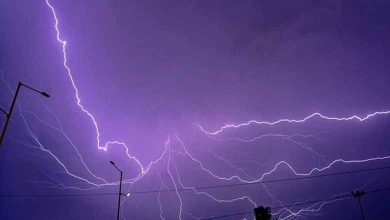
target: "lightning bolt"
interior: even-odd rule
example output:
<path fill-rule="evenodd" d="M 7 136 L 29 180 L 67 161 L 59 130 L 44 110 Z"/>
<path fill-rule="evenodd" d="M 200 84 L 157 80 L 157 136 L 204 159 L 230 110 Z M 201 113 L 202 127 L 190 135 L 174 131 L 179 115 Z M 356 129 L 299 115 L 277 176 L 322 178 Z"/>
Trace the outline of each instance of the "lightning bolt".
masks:
<path fill-rule="evenodd" d="M 291 164 L 285 161 L 281 161 L 275 164 L 272 169 L 268 171 L 263 173 L 260 178 L 253 180 L 244 179 L 237 175 L 235 175 L 228 177 L 219 176 L 205 166 L 202 161 L 198 159 L 189 152 L 184 143 L 177 135 L 176 137 L 179 142 L 180 142 L 181 146 L 185 153 L 189 158 L 191 160 L 200 167 L 200 169 L 207 173 L 213 177 L 222 180 L 229 181 L 238 180 L 239 182 L 251 184 L 261 182 L 265 177 L 270 175 L 276 171 L 282 166 L 284 166 L 290 169 L 294 175 L 299 176 L 309 176 L 317 172 L 321 172 L 326 170 L 330 168 L 336 164 L 342 163 L 343 164 L 352 164 L 368 162 L 376 161 L 381 160 L 386 160 L 390 159 L 390 155 L 388 156 L 381 156 L 365 159 L 351 160 L 337 159 L 333 161 L 327 165 L 319 168 L 313 168 L 307 172 L 299 172 L 295 170 Z"/>
<path fill-rule="evenodd" d="M 189 186 L 185 184 L 181 177 L 178 169 L 172 156 L 172 153 L 178 153 L 193 163 L 202 171 L 207 175 L 217 180 L 224 181 L 237 181 L 243 183 L 260 183 L 266 177 L 275 173 L 282 167 L 287 167 L 295 176 L 309 176 L 313 174 L 327 170 L 337 164 L 352 164 L 363 163 L 381 160 L 389 160 L 390 156 L 382 156 L 352 160 L 336 159 L 324 166 L 312 168 L 302 172 L 295 169 L 292 164 L 286 161 L 280 161 L 274 164 L 271 169 L 259 175 L 260 177 L 252 177 L 226 159 L 222 157 L 215 155 L 216 157 L 237 170 L 241 170 L 245 177 L 239 175 L 223 176 L 217 174 L 209 168 L 199 159 L 192 155 L 180 137 L 176 134 L 174 139 L 178 142 L 181 150 L 179 151 L 172 150 L 170 135 L 165 142 L 163 150 L 159 157 L 144 166 L 137 158 L 130 153 L 126 143 L 118 140 L 107 141 L 103 143 L 98 123 L 93 114 L 84 106 L 77 86 L 67 60 L 67 41 L 62 38 L 59 26 L 59 21 L 55 9 L 49 0 L 45 0 L 47 6 L 51 11 L 54 21 L 54 28 L 56 35 L 56 40 L 61 46 L 63 58 L 63 66 L 70 81 L 74 92 L 76 103 L 79 108 L 90 120 L 94 128 L 96 138 L 95 142 L 98 150 L 106 151 L 113 146 L 119 146 L 124 148 L 127 157 L 138 165 L 140 172 L 135 177 L 122 181 L 127 184 L 135 183 L 144 177 L 157 164 L 166 159 L 167 164 L 166 171 L 174 188 L 174 192 L 179 203 L 179 209 L 177 218 L 181 220 L 184 213 L 196 219 L 199 218 L 186 211 L 183 207 L 183 199 L 179 191 L 182 189 L 191 190 L 195 195 L 204 196 L 210 199 L 214 202 L 222 204 L 245 201 L 252 207 L 256 207 L 258 203 L 249 195 L 243 195 L 239 197 L 231 198 L 218 198 L 211 193 L 198 190 L 195 186 Z M 390 111 L 379 111 L 365 115 L 364 117 L 354 115 L 347 117 L 337 117 L 327 116 L 317 112 L 300 119 L 289 119 L 285 118 L 273 121 L 268 121 L 250 120 L 246 122 L 235 124 L 226 124 L 215 130 L 207 130 L 198 123 L 194 123 L 202 133 L 210 137 L 225 141 L 237 141 L 247 143 L 256 141 L 270 137 L 277 137 L 295 144 L 315 154 L 325 162 L 325 159 L 318 153 L 303 143 L 294 139 L 295 137 L 308 138 L 317 138 L 317 135 L 287 134 L 265 134 L 252 138 L 216 138 L 227 129 L 237 129 L 250 126 L 273 126 L 284 123 L 303 123 L 312 119 L 316 118 L 333 121 L 357 121 L 362 122 L 374 117 L 382 115 L 388 115 Z M 97 182 L 88 179 L 74 173 L 60 160 L 59 156 L 54 154 L 50 149 L 41 142 L 37 134 L 32 131 L 22 111 L 20 109 L 20 115 L 23 120 L 27 132 L 37 145 L 38 149 L 50 155 L 60 166 L 66 174 L 89 185 L 94 189 L 106 186 L 110 186 L 120 184 L 117 182 L 109 182 L 93 173 L 88 167 L 73 141 L 70 138 L 63 128 L 57 117 L 52 113 L 56 120 L 58 125 L 53 125 L 44 121 L 32 112 L 23 112 L 31 115 L 41 123 L 58 132 L 65 138 L 75 151 L 84 167 Z M 277 214 L 284 212 L 288 213 L 282 219 L 290 219 L 308 213 L 319 212 L 325 205 L 342 200 L 335 195 L 331 200 L 318 202 L 307 207 L 294 212 L 287 208 L 282 208 Z M 168 188 L 160 177 L 162 184 L 158 192 L 157 203 L 159 207 L 159 215 L 161 219 L 165 219 L 162 205 L 160 197 L 162 187 Z M 70 187 L 61 184 L 59 180 L 49 177 L 53 182 L 57 182 L 61 187 L 66 189 Z M 265 190 L 270 197 L 279 201 L 264 187 Z"/>
<path fill-rule="evenodd" d="M 344 121 L 357 120 L 361 122 L 362 122 L 376 116 L 390 114 L 390 110 L 388 111 L 380 111 L 369 114 L 363 117 L 358 117 L 360 116 L 355 115 L 348 117 L 333 117 L 327 116 L 317 112 L 305 117 L 306 118 L 300 119 L 281 119 L 274 121 L 267 121 L 249 120 L 249 121 L 237 124 L 227 124 L 214 131 L 209 131 L 203 128 L 200 124 L 196 123 L 195 124 L 202 132 L 208 135 L 217 135 L 221 133 L 225 130 L 228 129 L 239 128 L 248 126 L 253 125 L 266 125 L 270 126 L 279 124 L 284 123 L 302 123 L 314 118 L 318 118 L 327 120 L 338 121 Z"/>
<path fill-rule="evenodd" d="M 56 12 L 54 8 L 48 0 L 46 0 L 46 4 L 50 9 L 52 13 L 53 17 L 55 21 L 54 27 L 56 32 L 56 38 L 62 47 L 63 61 L 63 65 L 70 80 L 75 93 L 76 102 L 78 107 L 89 117 L 92 122 L 95 129 L 96 135 L 96 139 L 97 149 L 106 151 L 110 145 L 118 145 L 122 146 L 125 150 L 128 157 L 132 160 L 136 162 L 141 170 L 141 174 L 145 172 L 144 168 L 139 160 L 135 157 L 129 154 L 129 150 L 125 143 L 115 140 L 106 142 L 105 144 L 101 144 L 100 137 L 100 133 L 98 124 L 93 114 L 82 105 L 82 101 L 80 97 L 79 92 L 67 61 L 67 52 L 66 50 L 67 42 L 61 38 L 61 34 L 59 28 L 59 21 Z"/>
<path fill-rule="evenodd" d="M 168 173 L 173 184 L 175 189 L 175 192 L 179 201 L 179 213 L 178 218 L 181 220 L 182 218 L 183 206 L 183 202 L 181 197 L 177 189 L 178 189 L 175 179 L 173 175 L 170 170 L 171 162 L 171 158 L 170 145 L 168 148 L 169 152 L 168 157 L 167 174 Z"/>

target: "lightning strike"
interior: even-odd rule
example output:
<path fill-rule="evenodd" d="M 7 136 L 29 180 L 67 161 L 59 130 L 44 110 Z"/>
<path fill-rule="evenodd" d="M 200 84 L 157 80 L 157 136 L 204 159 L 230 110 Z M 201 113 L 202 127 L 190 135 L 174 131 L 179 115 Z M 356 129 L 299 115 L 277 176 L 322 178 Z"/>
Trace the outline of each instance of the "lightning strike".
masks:
<path fill-rule="evenodd" d="M 172 158 L 172 153 L 178 153 L 187 158 L 195 164 L 208 175 L 218 180 L 225 181 L 238 181 L 242 183 L 260 183 L 268 176 L 276 172 L 282 167 L 287 167 L 295 176 L 309 176 L 319 172 L 325 171 L 337 164 L 353 164 L 364 163 L 381 160 L 389 160 L 390 156 L 381 156 L 354 160 L 336 159 L 329 163 L 325 166 L 312 168 L 304 172 L 297 171 L 291 163 L 282 160 L 278 162 L 269 170 L 261 174 L 256 178 L 251 176 L 241 169 L 235 166 L 225 158 L 215 155 L 218 159 L 222 160 L 231 167 L 241 171 L 245 178 L 239 175 L 225 176 L 221 176 L 205 166 L 201 160 L 193 156 L 186 147 L 184 143 L 178 135 L 175 136 L 183 151 L 176 151 L 172 150 L 170 145 L 171 141 L 169 135 L 164 145 L 164 149 L 158 158 L 150 162 L 145 166 L 134 156 L 130 153 L 126 143 L 116 140 L 111 140 L 104 143 L 101 140 L 101 135 L 98 123 L 94 116 L 82 103 L 81 97 L 67 60 L 67 41 L 62 38 L 59 26 L 59 21 L 55 9 L 49 0 L 45 0 L 47 6 L 50 10 L 53 16 L 57 42 L 61 45 L 63 60 L 63 66 L 70 81 L 74 92 L 76 103 L 80 110 L 87 115 L 94 127 L 96 138 L 95 142 L 98 150 L 106 151 L 112 146 L 119 146 L 124 148 L 126 155 L 129 159 L 137 164 L 140 171 L 138 175 L 133 178 L 124 180 L 123 183 L 127 184 L 131 184 L 135 183 L 144 177 L 151 170 L 153 166 L 159 163 L 166 157 L 167 163 L 166 171 L 174 187 L 174 191 L 179 203 L 179 208 L 178 219 L 182 219 L 184 213 L 195 218 L 192 214 L 183 209 L 183 200 L 178 189 L 185 189 L 190 190 L 196 195 L 205 196 L 218 203 L 230 203 L 234 202 L 245 201 L 249 203 L 252 208 L 257 206 L 255 200 L 248 195 L 229 199 L 220 199 L 210 193 L 200 191 L 194 186 L 188 186 L 184 184 L 175 163 Z M 93 173 L 88 167 L 73 141 L 70 138 L 63 128 L 57 117 L 53 114 L 57 121 L 57 125 L 53 125 L 44 121 L 32 112 L 24 112 L 30 114 L 40 122 L 61 134 L 74 149 L 84 167 L 92 177 L 100 182 L 96 182 L 80 176 L 69 170 L 59 157 L 49 150 L 49 148 L 43 144 L 29 126 L 25 117 L 20 110 L 20 114 L 28 133 L 38 146 L 40 150 L 50 155 L 62 168 L 66 174 L 83 182 L 95 188 L 120 184 L 117 182 L 109 182 Z M 312 119 L 316 118 L 333 121 L 350 121 L 354 120 L 362 122 L 374 117 L 389 114 L 390 111 L 378 111 L 362 117 L 355 115 L 347 117 L 335 117 L 327 116 L 317 112 L 310 115 L 302 119 L 289 119 L 285 118 L 274 121 L 266 121 L 252 120 L 237 124 L 226 124 L 216 130 L 207 130 L 199 124 L 195 124 L 204 135 L 215 137 L 221 134 L 226 130 L 231 129 L 236 129 L 256 125 L 272 126 L 284 123 L 303 123 Z M 295 144 L 315 154 L 325 162 L 325 159 L 318 153 L 303 143 L 294 139 L 294 137 L 311 138 L 317 138 L 316 135 L 286 134 L 266 134 L 249 139 L 239 138 L 219 138 L 219 140 L 235 141 L 247 143 L 257 141 L 264 138 L 271 137 L 278 137 Z M 284 211 L 289 213 L 280 219 L 288 219 L 296 217 L 306 213 L 310 213 L 319 212 L 325 205 L 345 199 L 335 196 L 331 200 L 319 202 L 294 212 L 286 208 L 281 209 L 275 214 L 280 214 Z M 162 183 L 158 192 L 157 202 L 159 207 L 159 217 L 164 220 L 164 216 L 163 207 L 160 198 L 162 187 L 168 188 L 159 176 Z M 268 190 L 264 185 L 265 190 L 271 198 L 276 199 Z M 56 180 L 50 177 L 54 182 L 58 182 L 62 188 L 68 188 Z"/>
<path fill-rule="evenodd" d="M 275 125 L 282 123 L 302 123 L 314 118 L 318 118 L 327 120 L 340 121 L 344 121 L 357 120 L 361 122 L 362 122 L 376 116 L 390 114 L 390 111 L 379 111 L 367 115 L 364 117 L 360 117 L 356 115 L 355 115 L 348 117 L 342 117 L 340 118 L 327 116 L 317 112 L 310 115 L 302 119 L 281 119 L 274 121 L 266 121 L 250 120 L 250 121 L 238 124 L 227 124 L 214 131 L 209 131 L 205 129 L 199 124 L 195 123 L 196 126 L 204 133 L 208 135 L 217 135 L 221 133 L 225 130 L 228 129 L 239 128 L 248 126 L 253 125 L 266 125 L 270 126 Z"/>
<path fill-rule="evenodd" d="M 122 146 L 125 150 L 128 157 L 132 160 L 136 162 L 141 170 L 141 173 L 145 172 L 144 168 L 139 160 L 135 157 L 130 155 L 128 148 L 124 142 L 116 141 L 109 141 L 102 145 L 100 138 L 100 133 L 98 124 L 95 118 L 92 113 L 83 106 L 79 93 L 79 91 L 76 85 L 74 78 L 68 65 L 66 48 L 67 42 L 61 38 L 61 34 L 59 28 L 59 21 L 56 12 L 54 8 L 49 1 L 50 0 L 45 0 L 47 5 L 50 9 L 52 13 L 55 22 L 54 26 L 56 33 L 56 38 L 62 47 L 63 59 L 63 65 L 66 70 L 68 76 L 70 80 L 75 93 L 75 97 L 77 102 L 78 107 L 89 117 L 93 124 L 95 129 L 96 135 L 96 141 L 98 149 L 106 151 L 110 145 L 118 145 Z"/>

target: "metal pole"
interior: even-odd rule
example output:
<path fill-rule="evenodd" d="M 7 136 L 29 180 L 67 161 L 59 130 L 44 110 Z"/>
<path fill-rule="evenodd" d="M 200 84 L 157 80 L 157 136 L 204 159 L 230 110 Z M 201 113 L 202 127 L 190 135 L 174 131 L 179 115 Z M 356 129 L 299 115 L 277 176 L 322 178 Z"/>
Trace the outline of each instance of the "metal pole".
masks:
<path fill-rule="evenodd" d="M 360 209 L 362 217 L 363 220 L 365 220 L 364 210 L 363 209 L 361 201 L 361 197 L 366 194 L 365 193 L 364 191 L 353 191 L 352 194 L 356 199 L 358 199 Z"/>
<path fill-rule="evenodd" d="M 122 171 L 120 171 L 120 183 L 119 188 L 118 199 L 118 203 L 117 216 L 117 220 L 119 220 L 120 212 L 121 199 L 122 193 L 121 193 L 122 177 Z"/>
<path fill-rule="evenodd" d="M 12 101 L 9 111 L 6 116 L 6 120 L 4 125 L 3 128 L 0 138 L 0 147 L 2 143 L 8 126 L 16 101 L 20 88 L 22 84 L 20 81 L 17 86 L 17 88 Z"/>
<path fill-rule="evenodd" d="M 365 217 L 361 202 L 361 198 L 359 195 L 358 199 L 361 212 L 362 218 L 364 220 L 365 220 Z"/>

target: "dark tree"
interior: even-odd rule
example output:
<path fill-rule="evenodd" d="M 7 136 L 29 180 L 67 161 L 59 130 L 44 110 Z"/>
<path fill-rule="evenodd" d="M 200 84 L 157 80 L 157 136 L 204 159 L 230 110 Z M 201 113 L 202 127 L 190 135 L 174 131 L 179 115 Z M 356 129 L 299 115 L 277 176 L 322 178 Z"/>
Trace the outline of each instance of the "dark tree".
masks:
<path fill-rule="evenodd" d="M 271 220 L 272 215 L 271 214 L 271 209 L 269 207 L 265 207 L 261 206 L 259 207 L 258 207 L 254 209 L 255 219 L 258 220 Z"/>

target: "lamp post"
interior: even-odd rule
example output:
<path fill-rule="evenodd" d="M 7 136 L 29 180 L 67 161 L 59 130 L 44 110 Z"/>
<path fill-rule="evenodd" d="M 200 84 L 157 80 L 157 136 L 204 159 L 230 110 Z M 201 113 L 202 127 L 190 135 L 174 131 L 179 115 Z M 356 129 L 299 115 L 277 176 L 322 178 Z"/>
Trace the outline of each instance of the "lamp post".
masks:
<path fill-rule="evenodd" d="M 20 82 L 19 82 L 10 107 L 8 113 L 5 110 L 1 109 L 1 110 L 6 116 L 6 120 L 4 125 L 2 131 L 0 138 L 0 147 L 2 143 L 5 136 L 8 125 L 14 108 L 15 103 L 19 93 L 19 91 L 22 86 L 27 88 L 44 96 L 48 98 L 51 96 L 45 92 L 41 91 L 40 91 Z"/>
<path fill-rule="evenodd" d="M 365 217 L 363 209 L 361 202 L 361 197 L 365 195 L 365 192 L 363 191 L 356 191 L 352 192 L 352 195 L 357 199 L 358 199 L 360 209 L 362 217 L 363 220 L 365 220 Z"/>
<path fill-rule="evenodd" d="M 119 191 L 118 196 L 118 201 L 117 216 L 117 220 L 119 220 L 120 212 L 120 208 L 121 196 L 123 195 L 121 191 L 122 180 L 123 172 L 117 167 L 113 161 L 110 161 L 110 162 L 120 173 Z M 126 196 L 128 196 L 131 194 L 127 193 Z"/>

